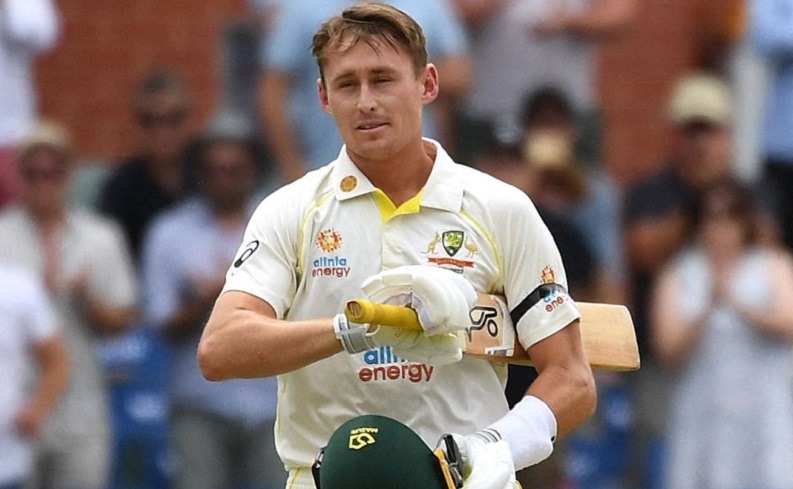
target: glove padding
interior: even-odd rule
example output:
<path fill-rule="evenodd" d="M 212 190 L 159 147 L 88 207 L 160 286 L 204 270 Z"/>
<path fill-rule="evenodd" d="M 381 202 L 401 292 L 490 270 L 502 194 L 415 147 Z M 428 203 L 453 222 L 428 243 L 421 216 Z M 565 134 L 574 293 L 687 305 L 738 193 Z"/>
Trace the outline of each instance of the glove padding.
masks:
<path fill-rule="evenodd" d="M 466 436 L 451 434 L 456 443 L 462 465 L 463 489 L 514 489 L 520 487 L 516 480 L 514 463 L 510 449 L 506 442 L 493 432 L 489 430 Z"/>
<path fill-rule="evenodd" d="M 435 366 L 440 366 L 461 361 L 463 352 L 457 336 L 452 333 L 448 333 L 428 336 L 422 331 L 408 330 L 401 328 L 382 326 L 376 326 L 376 330 L 367 334 L 367 338 L 378 346 L 390 345 L 395 355 L 403 359 Z"/>
<path fill-rule="evenodd" d="M 450 333 L 467 328 L 470 324 L 469 311 L 477 303 L 477 293 L 469 281 L 462 275 L 440 267 L 425 265 L 407 265 L 381 272 L 365 280 L 362 286 L 363 292 L 371 302 L 405 306 L 409 306 L 416 310 L 420 322 L 427 336 L 432 336 Z"/>

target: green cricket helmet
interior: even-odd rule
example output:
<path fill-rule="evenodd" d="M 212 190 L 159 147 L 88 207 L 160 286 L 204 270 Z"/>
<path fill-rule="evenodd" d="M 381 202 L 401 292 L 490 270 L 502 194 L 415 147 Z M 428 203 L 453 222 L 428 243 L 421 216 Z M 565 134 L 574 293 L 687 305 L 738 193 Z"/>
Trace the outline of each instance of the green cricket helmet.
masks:
<path fill-rule="evenodd" d="M 433 452 L 415 432 L 399 421 L 381 415 L 363 415 L 347 421 L 334 431 L 326 446 L 321 449 L 312 467 L 312 472 L 317 489 L 459 489 L 463 484 L 456 462 L 456 451 L 451 467 L 446 453 L 457 448 L 448 446 L 452 437 L 443 437 L 447 447 Z"/>

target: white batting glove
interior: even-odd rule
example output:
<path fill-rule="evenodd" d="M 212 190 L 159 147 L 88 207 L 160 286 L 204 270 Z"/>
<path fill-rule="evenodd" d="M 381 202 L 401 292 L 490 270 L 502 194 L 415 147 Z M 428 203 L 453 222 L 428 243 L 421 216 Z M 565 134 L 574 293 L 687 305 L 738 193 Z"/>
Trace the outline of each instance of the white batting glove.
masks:
<path fill-rule="evenodd" d="M 471 435 L 465 436 L 457 434 L 451 434 L 458 452 L 464 489 L 515 489 L 520 487 L 516 481 L 514 465 L 510 449 L 506 442 L 500 439 L 497 433 L 489 430 L 485 430 Z M 439 447 L 447 453 L 447 460 L 455 457 L 447 452 L 449 448 L 443 437 L 439 443 Z"/>
<path fill-rule="evenodd" d="M 423 332 L 385 326 L 377 326 L 376 330 L 368 335 L 377 345 L 391 345 L 393 352 L 399 357 L 414 362 L 437 366 L 454 363 L 462 360 L 463 352 L 458 337 L 453 333 L 446 333 L 428 336 Z"/>
<path fill-rule="evenodd" d="M 438 366 L 458 362 L 462 357 L 462 348 L 456 335 L 452 333 L 441 334 L 428 337 L 424 332 L 377 325 L 373 331 L 369 332 L 370 325 L 352 323 L 341 313 L 334 318 L 334 330 L 337 337 L 346 351 L 351 354 L 358 353 L 381 346 L 391 346 L 394 354 L 405 360 Z"/>
<path fill-rule="evenodd" d="M 408 265 L 381 272 L 365 280 L 362 286 L 364 292 L 369 300 L 376 303 L 410 306 L 416 311 L 420 322 L 427 336 L 431 336 L 450 333 L 467 328 L 470 324 L 469 311 L 477 302 L 477 293 L 471 284 L 462 275 L 440 267 L 428 265 Z"/>

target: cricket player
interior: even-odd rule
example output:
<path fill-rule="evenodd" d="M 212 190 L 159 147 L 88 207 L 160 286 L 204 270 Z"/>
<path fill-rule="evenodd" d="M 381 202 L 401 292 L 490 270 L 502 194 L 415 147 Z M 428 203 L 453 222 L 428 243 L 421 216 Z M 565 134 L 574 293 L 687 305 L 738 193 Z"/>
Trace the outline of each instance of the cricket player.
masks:
<path fill-rule="evenodd" d="M 566 291 L 564 268 L 552 238 L 526 194 L 475 170 L 455 163 L 438 143 L 422 137 L 422 109 L 438 97 L 440 79 L 436 67 L 428 61 L 423 30 L 412 18 L 391 6 L 361 2 L 324 22 L 313 37 L 312 50 L 319 67 L 318 93 L 321 107 L 332 116 L 345 143 L 335 161 L 272 193 L 259 206 L 249 222 L 243 242 L 205 328 L 198 349 L 198 361 L 207 380 L 278 376 L 280 390 L 275 437 L 278 452 L 290 473 L 287 488 L 316 488 L 309 467 L 336 428 L 362 413 L 387 416 L 411 427 L 430 447 L 450 433 L 461 450 L 465 489 L 503 489 L 515 487 L 514 471 L 539 462 L 551 455 L 555 438 L 565 434 L 592 415 L 596 399 L 593 377 L 581 345 L 578 308 Z M 510 412 L 503 393 L 506 365 L 464 357 L 454 333 L 467 327 L 477 291 L 505 295 L 520 343 L 528 351 L 540 374 L 521 401 Z M 342 313 L 346 301 L 357 298 L 415 308 L 424 331 L 409 331 L 382 326 L 350 323 Z"/>

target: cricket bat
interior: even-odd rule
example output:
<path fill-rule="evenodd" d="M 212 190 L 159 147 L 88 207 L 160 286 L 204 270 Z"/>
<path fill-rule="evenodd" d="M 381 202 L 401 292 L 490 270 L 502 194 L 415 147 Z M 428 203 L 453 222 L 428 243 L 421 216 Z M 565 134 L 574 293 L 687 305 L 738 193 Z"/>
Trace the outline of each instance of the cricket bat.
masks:
<path fill-rule="evenodd" d="M 581 314 L 580 327 L 584 350 L 593 369 L 624 371 L 638 370 L 640 361 L 634 326 L 629 310 L 622 305 L 580 302 L 576 304 Z M 526 365 L 531 365 L 531 361 L 525 350 L 520 344 L 510 321 L 506 322 L 495 295 L 479 294 L 478 302 L 469 313 L 471 323 L 467 329 L 457 332 L 465 355 L 494 361 Z M 408 307 L 372 303 L 364 300 L 353 300 L 346 303 L 345 314 L 350 321 L 421 330 L 417 314 L 414 310 Z"/>

